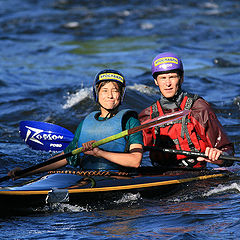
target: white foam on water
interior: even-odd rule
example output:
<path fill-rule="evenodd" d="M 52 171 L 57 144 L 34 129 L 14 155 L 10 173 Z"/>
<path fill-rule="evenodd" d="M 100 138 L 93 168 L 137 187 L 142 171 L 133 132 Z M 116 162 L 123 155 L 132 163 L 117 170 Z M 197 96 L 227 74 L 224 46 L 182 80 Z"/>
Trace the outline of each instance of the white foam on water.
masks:
<path fill-rule="evenodd" d="M 56 203 L 51 206 L 51 208 L 55 208 L 53 209 L 59 212 L 77 212 L 88 211 L 90 210 L 87 206 L 83 207 L 84 206 L 73 205 L 65 203 Z"/>
<path fill-rule="evenodd" d="M 228 191 L 233 190 L 240 192 L 240 185 L 236 183 L 232 183 L 231 185 L 226 186 L 220 185 L 217 187 L 209 191 L 202 196 L 210 196 L 216 194 L 217 194 Z"/>
<path fill-rule="evenodd" d="M 115 200 L 114 203 L 118 204 L 130 202 L 139 200 L 140 198 L 141 200 L 141 196 L 140 193 L 135 194 L 129 193 L 125 193 L 127 194 L 123 194 L 123 195 L 119 200 Z"/>
<path fill-rule="evenodd" d="M 175 203 L 185 202 L 194 198 L 194 196 L 192 195 L 188 195 L 184 196 L 178 197 L 171 199 L 167 200 L 170 202 L 173 201 Z"/>
<path fill-rule="evenodd" d="M 240 111 L 240 96 L 236 96 L 238 97 L 235 97 L 233 101 L 235 105 L 236 104 L 239 108 Z"/>
<path fill-rule="evenodd" d="M 150 95 L 155 94 L 159 94 L 159 91 L 155 88 L 142 84 L 136 84 L 136 83 L 133 85 L 126 88 L 133 90 L 146 94 Z"/>
<path fill-rule="evenodd" d="M 92 89 L 90 88 L 83 88 L 79 90 L 76 93 L 70 94 L 67 96 L 67 100 L 65 104 L 61 107 L 64 109 L 66 109 L 70 108 L 79 103 L 85 99 L 88 98 L 92 98 Z"/>
<path fill-rule="evenodd" d="M 83 206 L 73 205 L 66 203 L 52 203 L 54 204 L 46 205 L 46 206 L 35 209 L 33 210 L 39 212 L 87 212 L 91 211 L 91 208 L 88 206 Z"/>

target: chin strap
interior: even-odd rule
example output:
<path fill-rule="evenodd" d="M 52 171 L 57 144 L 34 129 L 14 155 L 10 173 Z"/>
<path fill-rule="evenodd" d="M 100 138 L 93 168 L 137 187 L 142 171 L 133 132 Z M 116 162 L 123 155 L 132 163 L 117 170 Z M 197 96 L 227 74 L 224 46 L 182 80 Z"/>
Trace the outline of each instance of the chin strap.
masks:
<path fill-rule="evenodd" d="M 100 106 L 101 107 L 107 111 L 108 113 L 104 118 L 104 120 L 108 119 L 114 116 L 114 114 L 115 116 L 118 111 L 118 108 L 120 104 L 119 105 L 112 109 L 108 109 L 104 107 L 98 102 L 98 103 Z"/>

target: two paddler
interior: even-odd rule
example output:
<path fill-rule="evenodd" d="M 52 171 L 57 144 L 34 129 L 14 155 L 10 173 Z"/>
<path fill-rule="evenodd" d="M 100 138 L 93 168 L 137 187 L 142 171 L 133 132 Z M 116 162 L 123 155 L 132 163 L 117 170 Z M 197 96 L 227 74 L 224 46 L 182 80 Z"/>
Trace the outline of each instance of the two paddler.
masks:
<path fill-rule="evenodd" d="M 77 154 L 70 157 L 62 159 L 54 163 L 35 170 L 27 175 L 61 168 L 69 164 L 75 167 L 79 166 L 85 170 L 122 170 L 129 167 L 136 168 L 140 166 L 143 153 L 143 142 L 145 146 L 152 146 L 192 151 L 205 152 L 206 158 L 201 157 L 195 158 L 182 155 L 171 155 L 158 151 L 150 150 L 150 157 L 151 161 L 154 166 L 172 167 L 205 167 L 207 162 L 223 166 L 228 166 L 232 165 L 233 161 L 219 160 L 219 156 L 223 154 L 229 155 L 233 155 L 234 149 L 233 145 L 229 140 L 214 112 L 208 103 L 198 95 L 189 93 L 182 90 L 182 85 L 184 78 L 184 73 L 183 64 L 180 58 L 173 53 L 165 52 L 158 55 L 153 59 L 152 66 L 152 75 L 156 84 L 159 88 L 160 92 L 160 99 L 155 102 L 149 107 L 145 109 L 138 115 L 141 122 L 169 113 L 175 112 L 186 109 L 191 111 L 187 117 L 159 126 L 143 130 L 143 140 L 141 132 L 135 133 L 129 136 L 107 143 L 99 147 L 92 148 L 92 144 L 98 140 L 116 133 L 120 132 L 125 129 L 130 129 L 140 124 L 136 112 L 127 109 L 119 111 L 119 107 L 123 101 L 126 85 L 124 76 L 118 71 L 109 69 L 99 72 L 96 76 L 93 86 L 93 92 L 94 98 L 100 107 L 100 111 L 90 113 L 79 125 L 75 133 L 74 139 L 62 154 L 69 152 L 81 146 L 84 148 L 84 153 Z M 16 168 L 7 173 L 10 177 L 14 178 L 17 171 L 22 169 Z"/>

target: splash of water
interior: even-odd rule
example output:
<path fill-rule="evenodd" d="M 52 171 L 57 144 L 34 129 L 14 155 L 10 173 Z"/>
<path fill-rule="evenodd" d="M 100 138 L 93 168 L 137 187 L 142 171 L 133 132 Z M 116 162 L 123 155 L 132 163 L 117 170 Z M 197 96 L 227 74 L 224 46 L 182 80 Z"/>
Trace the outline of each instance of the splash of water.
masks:
<path fill-rule="evenodd" d="M 159 94 L 159 90 L 158 90 L 155 88 L 142 84 L 135 84 L 132 86 L 127 87 L 132 90 L 138 91 L 138 92 L 150 95 L 155 94 Z"/>
<path fill-rule="evenodd" d="M 64 109 L 68 109 L 74 106 L 82 101 L 87 98 L 92 98 L 92 89 L 90 88 L 83 88 L 77 91 L 77 92 L 73 94 L 69 94 L 67 97 L 67 101 L 66 102 L 62 107 Z"/>
<path fill-rule="evenodd" d="M 131 202 L 136 201 L 140 199 L 141 199 L 141 197 L 140 193 L 135 194 L 129 193 L 124 194 L 119 200 L 114 201 L 114 203 L 119 204 Z"/>
<path fill-rule="evenodd" d="M 238 96 L 234 98 L 234 104 L 236 104 L 239 108 L 240 111 L 240 96 Z"/>
<path fill-rule="evenodd" d="M 232 184 L 227 186 L 219 185 L 218 187 L 211 190 L 204 194 L 205 195 L 202 195 L 207 197 L 212 195 L 217 194 L 224 192 L 231 191 L 231 190 L 240 192 L 240 185 L 236 183 L 232 183 Z"/>
<path fill-rule="evenodd" d="M 84 212 L 82 211 L 87 212 L 91 211 L 91 207 L 87 206 L 83 206 L 73 205 L 66 203 L 52 203 L 54 204 L 47 205 L 43 207 L 37 208 L 33 211 L 40 212 Z"/>

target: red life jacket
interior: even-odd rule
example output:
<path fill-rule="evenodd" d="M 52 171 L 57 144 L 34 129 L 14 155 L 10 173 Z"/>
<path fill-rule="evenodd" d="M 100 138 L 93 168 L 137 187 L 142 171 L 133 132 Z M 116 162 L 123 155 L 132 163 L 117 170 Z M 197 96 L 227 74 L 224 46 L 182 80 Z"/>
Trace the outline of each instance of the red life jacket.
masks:
<path fill-rule="evenodd" d="M 196 130 L 195 125 L 192 120 L 191 114 L 180 119 L 173 121 L 169 123 L 152 128 L 152 135 L 154 140 L 153 145 L 156 146 L 160 146 L 166 148 L 171 148 L 180 150 L 204 152 L 206 148 L 205 140 L 201 139 Z M 202 161 L 200 162 L 195 159 L 191 159 L 184 155 L 175 155 L 161 152 L 155 153 L 150 154 L 151 159 L 153 164 L 156 163 L 162 165 L 175 165 L 181 163 L 180 165 L 195 167 L 203 167 L 207 164 Z M 183 110 L 185 109 L 190 110 L 193 104 L 199 97 L 198 95 L 193 95 L 188 93 L 183 99 L 180 106 L 180 109 L 174 109 L 177 110 Z M 159 100 L 150 107 L 150 118 L 152 119 L 158 116 L 161 116 L 165 114 Z M 194 122 L 196 123 L 196 118 Z"/>

